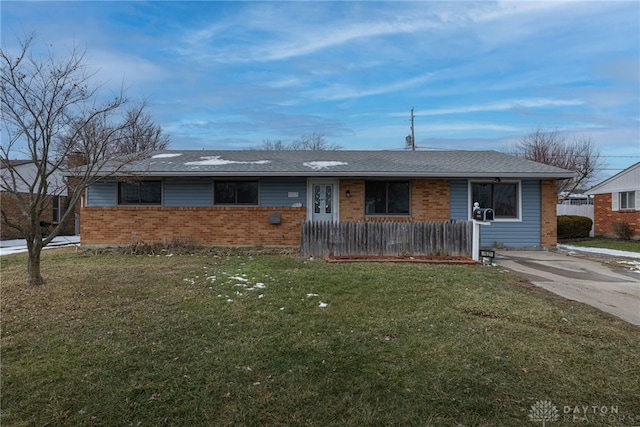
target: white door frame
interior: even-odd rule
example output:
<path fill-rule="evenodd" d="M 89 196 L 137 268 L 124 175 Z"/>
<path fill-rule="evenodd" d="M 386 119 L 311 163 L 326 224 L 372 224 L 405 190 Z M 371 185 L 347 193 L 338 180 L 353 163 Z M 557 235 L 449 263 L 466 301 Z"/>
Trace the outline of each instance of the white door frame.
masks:
<path fill-rule="evenodd" d="M 332 201 L 332 221 L 339 221 L 339 179 L 315 178 L 308 178 L 307 183 L 307 220 L 313 220 L 313 210 L 314 204 L 313 195 L 314 197 L 313 188 L 314 184 L 333 184 Z"/>

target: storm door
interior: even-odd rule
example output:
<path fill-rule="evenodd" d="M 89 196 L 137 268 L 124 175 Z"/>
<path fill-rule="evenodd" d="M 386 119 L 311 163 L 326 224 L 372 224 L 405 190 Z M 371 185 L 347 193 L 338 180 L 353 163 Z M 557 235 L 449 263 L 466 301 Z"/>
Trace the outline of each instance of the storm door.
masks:
<path fill-rule="evenodd" d="M 336 195 L 337 183 L 332 181 L 310 181 L 310 198 L 309 209 L 311 214 L 310 219 L 314 221 L 332 221 L 337 219 L 337 199 Z"/>

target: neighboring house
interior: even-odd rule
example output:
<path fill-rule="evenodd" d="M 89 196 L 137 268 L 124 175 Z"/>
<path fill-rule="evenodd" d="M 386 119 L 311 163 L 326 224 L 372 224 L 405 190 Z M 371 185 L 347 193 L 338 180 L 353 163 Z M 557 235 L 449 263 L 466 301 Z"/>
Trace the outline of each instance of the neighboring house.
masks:
<path fill-rule="evenodd" d="M 594 226 L 596 235 L 616 237 L 614 227 L 616 223 L 628 223 L 633 239 L 640 239 L 640 161 L 588 190 L 588 195 L 594 195 Z"/>
<path fill-rule="evenodd" d="M 493 151 L 161 151 L 128 166 L 114 177 L 108 168 L 103 171 L 105 179 L 87 188 L 81 212 L 81 245 L 124 245 L 140 242 L 168 242 L 174 239 L 210 245 L 299 245 L 301 224 L 305 221 L 442 221 L 471 219 L 473 202 L 495 209 L 496 221 L 482 229 L 482 245 L 530 248 L 552 247 L 556 245 L 556 180 L 572 177 L 572 172 Z"/>
<path fill-rule="evenodd" d="M 4 182 L 21 197 L 25 198 L 30 191 L 28 184 L 35 181 L 38 172 L 35 163 L 31 160 L 2 160 L 0 164 L 0 175 L 3 179 L 0 183 Z M 49 193 L 46 198 L 45 211 L 41 217 L 41 221 L 52 224 L 57 224 L 68 203 L 67 191 L 62 174 L 60 172 L 52 174 L 48 181 Z M 7 215 L 10 221 L 26 224 L 21 212 L 19 205 L 13 194 L 6 191 L 0 191 L 0 206 Z M 6 239 L 23 238 L 16 229 L 3 225 L 0 228 L 0 239 Z M 7 163 L 15 170 L 16 181 L 12 182 Z M 68 230 L 69 234 L 73 234 L 73 223 Z"/>

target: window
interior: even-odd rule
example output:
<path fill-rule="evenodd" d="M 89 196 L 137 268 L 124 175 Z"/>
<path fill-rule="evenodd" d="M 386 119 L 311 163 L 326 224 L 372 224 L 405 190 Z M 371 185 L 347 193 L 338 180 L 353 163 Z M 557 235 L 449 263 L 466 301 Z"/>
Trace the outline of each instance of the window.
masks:
<path fill-rule="evenodd" d="M 118 183 L 118 204 L 125 205 L 157 205 L 161 204 L 162 185 L 161 181 L 141 181 L 139 182 L 122 182 Z"/>
<path fill-rule="evenodd" d="M 635 209 L 635 191 L 629 191 L 627 192 L 623 192 L 619 193 L 620 201 L 620 209 L 627 209 L 631 210 Z"/>
<path fill-rule="evenodd" d="M 52 197 L 52 221 L 55 223 L 59 223 L 60 219 L 60 206 L 61 196 L 56 195 Z"/>
<path fill-rule="evenodd" d="M 515 219 L 519 217 L 519 208 L 518 183 L 472 183 L 472 199 L 471 204 L 478 202 L 481 208 L 493 208 L 496 219 L 500 218 L 507 219 Z"/>
<path fill-rule="evenodd" d="M 214 185 L 214 204 L 227 204 L 250 205 L 258 205 L 258 181 L 216 181 Z"/>
<path fill-rule="evenodd" d="M 370 215 L 408 215 L 410 204 L 410 185 L 408 181 L 367 181 L 365 184 L 365 214 Z"/>

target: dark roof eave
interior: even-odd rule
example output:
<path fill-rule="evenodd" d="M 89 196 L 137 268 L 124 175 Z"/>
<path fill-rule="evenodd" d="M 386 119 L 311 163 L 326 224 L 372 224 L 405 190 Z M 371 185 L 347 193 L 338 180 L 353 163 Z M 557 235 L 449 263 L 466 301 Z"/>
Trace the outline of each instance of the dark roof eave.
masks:
<path fill-rule="evenodd" d="M 311 171 L 303 174 L 299 171 L 285 172 L 228 172 L 218 171 L 168 172 L 132 172 L 104 173 L 98 175 L 105 177 L 118 177 L 135 176 L 160 177 L 283 177 L 338 178 L 387 177 L 424 178 L 480 178 L 523 179 L 569 179 L 577 176 L 573 173 L 534 172 L 526 173 L 503 172 L 481 173 L 466 173 L 462 172 L 448 173 L 438 173 L 404 172 L 406 173 L 373 171 L 365 172 L 341 172 L 333 171 L 329 172 Z"/>

